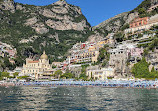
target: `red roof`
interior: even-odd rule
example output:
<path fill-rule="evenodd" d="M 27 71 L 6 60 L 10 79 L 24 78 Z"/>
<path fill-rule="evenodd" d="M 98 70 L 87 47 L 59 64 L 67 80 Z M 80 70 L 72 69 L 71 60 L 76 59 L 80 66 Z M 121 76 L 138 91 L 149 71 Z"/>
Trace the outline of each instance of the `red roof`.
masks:
<path fill-rule="evenodd" d="M 27 63 L 38 63 L 40 61 L 30 61 Z"/>

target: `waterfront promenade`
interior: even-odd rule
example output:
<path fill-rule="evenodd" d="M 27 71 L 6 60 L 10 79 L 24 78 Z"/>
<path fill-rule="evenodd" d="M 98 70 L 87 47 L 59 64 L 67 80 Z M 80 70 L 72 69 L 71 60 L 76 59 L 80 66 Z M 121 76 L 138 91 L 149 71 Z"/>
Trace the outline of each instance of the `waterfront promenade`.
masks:
<path fill-rule="evenodd" d="M 89 87 L 100 87 L 121 88 L 158 88 L 158 81 L 131 81 L 115 80 L 108 80 L 104 81 L 49 81 L 45 82 L 47 81 L 42 82 L 37 81 L 33 82 L 25 82 L 9 83 L 0 83 L 1 86 L 36 86 L 34 87 L 38 86 L 42 86 L 57 87 L 67 86 L 82 87 L 80 86 Z"/>

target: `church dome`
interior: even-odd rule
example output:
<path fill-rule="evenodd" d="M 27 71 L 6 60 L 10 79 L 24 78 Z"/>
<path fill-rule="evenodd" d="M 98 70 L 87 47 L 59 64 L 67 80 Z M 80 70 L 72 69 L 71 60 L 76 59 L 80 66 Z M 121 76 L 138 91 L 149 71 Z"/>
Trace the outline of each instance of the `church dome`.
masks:
<path fill-rule="evenodd" d="M 45 51 L 44 51 L 40 58 L 41 59 L 46 59 L 47 61 L 48 57 L 45 53 Z"/>

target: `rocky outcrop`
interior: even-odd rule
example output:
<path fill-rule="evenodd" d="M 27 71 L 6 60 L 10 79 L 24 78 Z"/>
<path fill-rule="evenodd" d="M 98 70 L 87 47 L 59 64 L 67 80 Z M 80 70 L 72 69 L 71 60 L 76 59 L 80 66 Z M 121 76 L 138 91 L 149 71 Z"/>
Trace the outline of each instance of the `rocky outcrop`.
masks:
<path fill-rule="evenodd" d="M 103 40 L 104 37 L 102 36 L 98 33 L 95 34 L 90 36 L 89 35 L 88 42 L 95 43 L 93 42 L 98 42 L 102 40 Z"/>
<path fill-rule="evenodd" d="M 109 19 L 94 27 L 93 26 L 93 30 L 97 29 L 101 29 L 104 28 L 104 30 L 111 31 L 113 31 L 114 32 L 119 30 L 120 26 L 122 26 L 122 24 L 121 23 L 123 18 L 129 14 L 127 13 L 121 13 L 123 14 L 116 15 L 116 16 Z"/>
<path fill-rule="evenodd" d="M 82 15 L 81 9 L 78 7 L 71 5 L 70 5 L 64 0 L 60 0 L 48 6 L 41 7 L 37 6 L 27 7 L 27 9 L 25 5 L 23 5 L 16 3 L 15 4 L 13 0 L 4 0 L 4 3 L 3 1 L 1 5 L 0 3 L 0 8 L 3 10 L 10 10 L 13 14 L 16 10 L 20 10 L 21 12 L 19 13 L 29 13 L 31 14 L 30 18 L 28 15 L 26 18 L 24 25 L 29 26 L 34 29 L 39 34 L 49 33 L 49 28 L 53 28 L 53 29 L 58 30 L 73 30 L 82 31 L 86 28 L 88 28 L 91 26 L 87 25 L 87 21 L 86 18 L 79 21 L 75 22 L 77 18 L 78 17 Z M 44 15 L 44 21 L 43 19 L 42 15 L 43 17 Z M 47 26 L 49 27 L 48 29 Z"/>
<path fill-rule="evenodd" d="M 85 21 L 79 22 L 81 23 L 77 23 L 67 20 L 59 21 L 55 21 L 50 19 L 46 21 L 46 24 L 51 28 L 58 30 L 76 30 L 80 31 L 84 30 L 85 27 L 87 27 Z"/>
<path fill-rule="evenodd" d="M 23 10 L 24 9 L 22 5 L 18 4 L 16 6 L 16 10 Z"/>
<path fill-rule="evenodd" d="M 34 37 L 30 37 L 29 39 L 23 39 L 18 43 L 26 43 L 33 42 L 39 37 L 37 36 L 32 36 Z"/>
<path fill-rule="evenodd" d="M 0 9 L 5 10 L 10 10 L 13 14 L 15 11 L 15 4 L 13 0 L 3 0 L 5 1 L 0 4 Z"/>
<path fill-rule="evenodd" d="M 128 23 L 134 19 L 134 18 L 138 17 L 138 12 L 132 13 L 124 12 L 126 13 L 124 13 L 117 15 L 116 16 L 109 19 L 94 27 L 93 26 L 93 30 L 98 29 L 102 31 L 104 33 L 107 31 L 112 32 L 110 31 L 115 32 L 116 32 L 120 30 L 120 29 L 123 25 Z"/>
<path fill-rule="evenodd" d="M 42 11 L 42 15 L 49 18 L 56 18 L 56 14 L 54 13 L 49 9 L 45 9 Z"/>
<path fill-rule="evenodd" d="M 124 19 L 126 19 L 126 23 L 130 23 L 134 18 L 138 17 L 138 12 L 134 12 L 136 13 L 131 13 Z"/>
<path fill-rule="evenodd" d="M 36 22 L 37 24 L 37 20 L 38 21 L 36 17 L 32 17 L 34 18 L 27 19 L 25 25 L 29 26 L 33 26 Z"/>
<path fill-rule="evenodd" d="M 38 23 L 36 24 L 31 28 L 34 28 L 37 33 L 40 34 L 44 34 L 49 32 L 49 29 L 45 27 L 46 26 L 42 23 Z"/>
<path fill-rule="evenodd" d="M 55 33 L 55 35 L 50 35 L 47 37 L 51 38 L 55 38 L 58 43 L 60 43 L 59 37 L 58 33 Z"/>
<path fill-rule="evenodd" d="M 16 47 L 21 58 L 25 58 L 22 56 L 28 56 L 30 54 L 29 51 L 33 52 L 34 51 L 38 52 L 39 54 L 42 50 L 46 50 L 49 56 L 56 60 L 60 59 L 64 59 L 63 58 L 67 52 L 67 50 L 71 48 L 73 44 L 77 43 L 81 40 L 86 40 L 90 34 L 89 35 L 90 29 L 89 31 L 90 26 L 86 19 L 82 13 L 80 8 L 79 7 L 68 4 L 65 0 L 60 0 L 54 3 L 47 6 L 39 6 L 29 5 L 18 3 L 16 3 L 12 0 L 0 0 L 0 26 L 1 24 L 0 31 L 1 29 L 0 37 L 0 41 L 3 40 L 3 41 L 13 45 Z M 27 51 L 27 54 L 24 54 L 25 51 Z"/>

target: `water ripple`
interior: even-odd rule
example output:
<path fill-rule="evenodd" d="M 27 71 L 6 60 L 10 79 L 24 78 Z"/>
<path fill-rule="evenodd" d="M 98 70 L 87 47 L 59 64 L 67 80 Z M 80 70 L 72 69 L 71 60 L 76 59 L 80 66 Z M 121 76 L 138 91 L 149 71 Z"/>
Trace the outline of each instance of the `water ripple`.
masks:
<path fill-rule="evenodd" d="M 110 88 L 88 87 L 80 87 L 82 88 L 74 87 L 61 87 L 55 88 L 43 87 L 39 88 L 27 87 L 10 87 L 8 88 L 0 87 L 0 110 L 12 110 L 33 111 L 37 110 L 46 111 L 71 111 L 69 110 L 76 111 L 109 111 L 157 111 L 158 107 L 157 102 L 158 104 L 158 90 L 156 89 L 136 89 Z"/>

